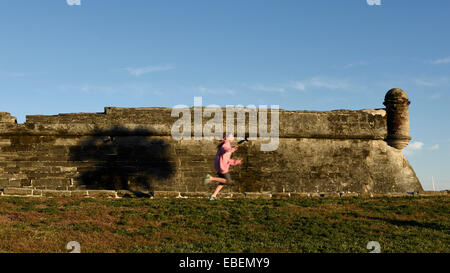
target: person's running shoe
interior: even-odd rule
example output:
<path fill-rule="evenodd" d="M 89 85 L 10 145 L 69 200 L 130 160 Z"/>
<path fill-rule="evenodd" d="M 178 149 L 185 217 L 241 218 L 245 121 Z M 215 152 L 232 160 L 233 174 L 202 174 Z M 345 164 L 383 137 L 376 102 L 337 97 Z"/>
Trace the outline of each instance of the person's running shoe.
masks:
<path fill-rule="evenodd" d="M 211 196 L 209 200 L 210 201 L 216 201 L 217 199 L 217 197 L 213 197 Z"/>
<path fill-rule="evenodd" d="M 210 174 L 206 174 L 206 176 L 203 182 L 204 185 L 208 184 L 211 180 L 210 177 L 212 176 Z"/>

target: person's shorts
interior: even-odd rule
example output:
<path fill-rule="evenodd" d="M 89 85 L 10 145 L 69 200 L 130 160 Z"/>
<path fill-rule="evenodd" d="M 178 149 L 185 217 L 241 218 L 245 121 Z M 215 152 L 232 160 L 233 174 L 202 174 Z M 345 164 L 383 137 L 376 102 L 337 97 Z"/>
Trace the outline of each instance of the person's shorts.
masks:
<path fill-rule="evenodd" d="M 227 183 L 226 181 L 226 184 L 231 184 L 232 182 L 231 176 L 230 176 L 229 172 L 228 172 L 224 174 L 223 174 L 219 172 L 217 172 L 218 177 L 225 179 L 226 179 Z M 225 183 L 221 183 L 219 184 L 223 184 Z"/>

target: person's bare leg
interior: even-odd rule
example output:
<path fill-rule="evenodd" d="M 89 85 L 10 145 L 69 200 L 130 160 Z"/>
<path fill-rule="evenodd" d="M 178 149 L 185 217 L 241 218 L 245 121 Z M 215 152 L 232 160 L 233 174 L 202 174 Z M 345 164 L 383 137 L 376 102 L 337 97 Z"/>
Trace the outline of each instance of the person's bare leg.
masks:
<path fill-rule="evenodd" d="M 226 179 L 217 177 L 212 177 L 211 175 L 210 180 L 215 181 L 222 183 L 226 183 Z"/>
<path fill-rule="evenodd" d="M 216 197 L 217 195 L 224 186 L 226 184 L 219 184 L 215 190 L 211 197 Z"/>

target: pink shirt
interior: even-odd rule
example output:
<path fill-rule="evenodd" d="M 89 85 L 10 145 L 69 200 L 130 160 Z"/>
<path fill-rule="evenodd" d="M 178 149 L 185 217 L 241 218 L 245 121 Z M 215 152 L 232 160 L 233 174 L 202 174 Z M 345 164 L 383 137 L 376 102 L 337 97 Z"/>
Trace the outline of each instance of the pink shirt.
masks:
<path fill-rule="evenodd" d="M 224 143 L 221 147 L 217 152 L 214 164 L 216 171 L 221 173 L 224 174 L 228 172 L 229 170 L 229 166 L 232 165 L 237 165 L 237 160 L 231 159 L 231 156 L 233 152 L 237 150 L 237 148 L 232 148 L 231 145 L 231 141 L 226 139 Z"/>

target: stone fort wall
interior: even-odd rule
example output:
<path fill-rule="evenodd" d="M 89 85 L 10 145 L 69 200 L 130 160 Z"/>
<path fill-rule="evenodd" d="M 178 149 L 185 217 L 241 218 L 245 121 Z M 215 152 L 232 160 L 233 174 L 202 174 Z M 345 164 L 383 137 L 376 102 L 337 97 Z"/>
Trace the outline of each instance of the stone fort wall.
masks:
<path fill-rule="evenodd" d="M 202 181 L 206 173 L 215 174 L 213 164 L 216 152 L 216 140 L 173 140 L 170 129 L 178 117 L 171 117 L 172 108 L 126 108 L 106 107 L 103 113 L 81 113 L 27 116 L 25 124 L 17 124 L 16 119 L 8 113 L 0 113 L 0 188 L 15 188 L 61 190 L 98 189 L 144 191 L 211 192 L 216 185 L 203 185 Z M 231 168 L 231 174 L 235 185 L 225 187 L 223 192 L 246 192 L 349 193 L 394 193 L 419 192 L 423 190 L 411 166 L 400 151 L 409 140 L 409 123 L 407 114 L 397 101 L 393 104 L 386 98 L 387 108 L 374 110 L 298 111 L 279 110 L 279 146 L 275 151 L 260 151 L 262 140 L 252 140 L 241 145 L 232 157 L 245 159 L 243 164 Z M 204 123 L 209 119 L 203 118 Z"/>

